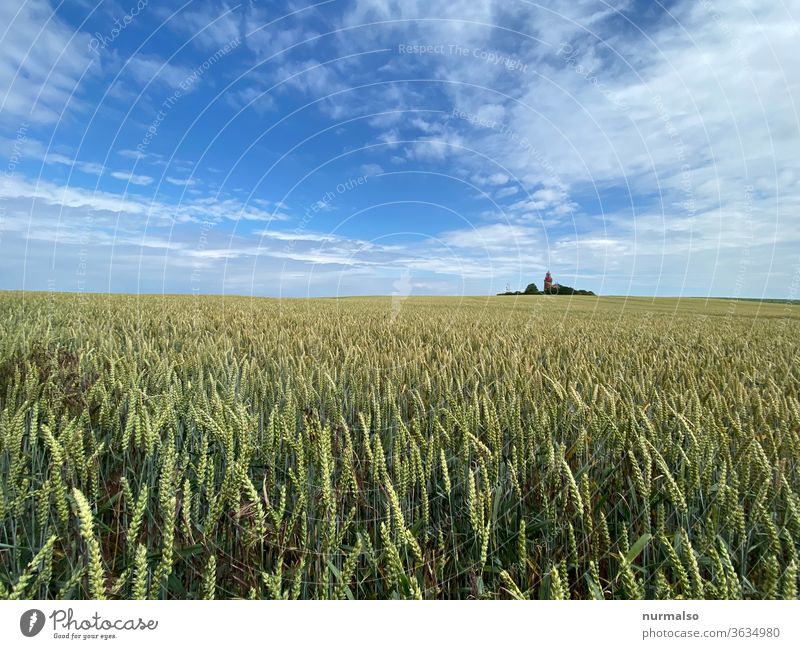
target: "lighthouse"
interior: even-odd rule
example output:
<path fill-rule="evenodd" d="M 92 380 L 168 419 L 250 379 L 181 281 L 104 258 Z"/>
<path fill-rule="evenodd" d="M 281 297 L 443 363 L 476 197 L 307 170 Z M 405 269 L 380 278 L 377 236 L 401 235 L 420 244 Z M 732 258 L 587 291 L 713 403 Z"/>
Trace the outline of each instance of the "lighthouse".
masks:
<path fill-rule="evenodd" d="M 553 283 L 553 281 L 549 269 L 546 273 L 544 280 L 544 291 L 545 293 L 549 293 L 552 287 Z"/>

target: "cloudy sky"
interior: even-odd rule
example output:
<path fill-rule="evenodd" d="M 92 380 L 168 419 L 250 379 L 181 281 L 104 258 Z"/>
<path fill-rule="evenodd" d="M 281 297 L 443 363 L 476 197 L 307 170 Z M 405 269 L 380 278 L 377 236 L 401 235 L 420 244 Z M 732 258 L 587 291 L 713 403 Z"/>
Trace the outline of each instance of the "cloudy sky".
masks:
<path fill-rule="evenodd" d="M 392 294 L 399 286 L 411 294 L 478 295 L 522 288 L 551 270 L 557 281 L 607 294 L 800 298 L 800 64 L 800 1 L 679 1 L 369 0 L 194 2 L 143 0 L 3 0 L 0 11 L 0 289 L 168 293 L 216 293 L 278 296 Z"/>

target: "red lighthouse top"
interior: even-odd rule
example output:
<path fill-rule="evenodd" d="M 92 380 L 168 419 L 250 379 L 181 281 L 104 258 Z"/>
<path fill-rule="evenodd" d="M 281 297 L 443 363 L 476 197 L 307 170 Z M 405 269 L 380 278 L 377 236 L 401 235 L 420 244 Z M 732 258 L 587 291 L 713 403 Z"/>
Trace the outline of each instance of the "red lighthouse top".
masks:
<path fill-rule="evenodd" d="M 553 282 L 550 271 L 547 271 L 545 276 L 544 283 L 544 290 L 547 291 L 551 289 Z"/>

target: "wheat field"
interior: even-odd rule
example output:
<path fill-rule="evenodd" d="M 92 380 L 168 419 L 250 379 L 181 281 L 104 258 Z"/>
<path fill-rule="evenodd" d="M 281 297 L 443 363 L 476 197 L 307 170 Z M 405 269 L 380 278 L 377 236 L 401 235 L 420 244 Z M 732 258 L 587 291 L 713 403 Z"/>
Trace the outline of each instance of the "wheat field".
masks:
<path fill-rule="evenodd" d="M 0 293 L 0 597 L 15 599 L 369 598 L 724 599 L 797 598 L 800 531 L 800 306 L 717 300 L 532 297 L 291 300 L 178 296 L 130 296 Z"/>

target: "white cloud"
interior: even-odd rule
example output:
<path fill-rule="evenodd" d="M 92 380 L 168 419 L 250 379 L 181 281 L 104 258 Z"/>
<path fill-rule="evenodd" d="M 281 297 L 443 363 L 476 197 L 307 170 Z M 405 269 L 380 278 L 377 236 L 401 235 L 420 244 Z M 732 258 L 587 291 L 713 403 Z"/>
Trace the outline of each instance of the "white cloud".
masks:
<path fill-rule="evenodd" d="M 74 208 L 83 208 L 95 211 L 120 212 L 127 212 L 133 214 L 144 214 L 147 210 L 147 204 L 139 200 L 104 191 L 91 191 L 77 187 L 61 186 L 51 182 L 42 180 L 34 183 L 19 177 L 14 177 L 8 181 L 4 188 L 4 196 L 11 198 L 21 198 L 34 199 L 52 205 Z"/>
<path fill-rule="evenodd" d="M 191 186 L 196 184 L 196 180 L 191 178 L 178 178 L 167 175 L 164 179 L 167 183 L 178 186 Z"/>
<path fill-rule="evenodd" d="M 499 190 L 495 193 L 495 197 L 498 199 L 506 198 L 514 195 L 519 192 L 519 187 L 515 185 L 507 187 L 505 187 Z"/>
<path fill-rule="evenodd" d="M 191 73 L 191 69 L 168 62 L 155 55 L 136 54 L 128 59 L 125 65 L 125 69 L 139 86 L 156 82 L 160 82 L 172 88 L 176 88 L 186 81 Z M 184 92 L 190 92 L 196 84 L 184 84 Z"/>
<path fill-rule="evenodd" d="M 243 36 L 240 27 L 241 18 L 240 4 L 231 6 L 226 2 L 222 2 L 217 9 L 210 6 L 192 4 L 190 9 L 182 11 L 170 21 L 170 27 L 188 36 L 197 47 L 203 50 L 214 49 Z M 154 10 L 163 20 L 172 15 L 172 10 L 166 7 L 159 7 Z"/>
<path fill-rule="evenodd" d="M 79 170 L 85 173 L 95 175 L 101 175 L 105 169 L 102 164 L 93 162 L 76 160 L 69 156 L 53 152 L 45 155 L 44 162 L 51 164 L 58 164 L 68 166 Z"/>
<path fill-rule="evenodd" d="M 494 251 L 518 248 L 527 249 L 532 249 L 541 244 L 541 230 L 532 227 L 507 224 L 503 223 L 478 226 L 472 228 L 456 230 L 443 233 L 441 237 L 444 242 L 451 246 L 476 250 L 486 249 Z"/>
<path fill-rule="evenodd" d="M 367 176 L 371 176 L 378 175 L 384 173 L 384 170 L 382 166 L 376 163 L 369 163 L 361 165 L 360 169 L 362 173 Z"/>
<path fill-rule="evenodd" d="M 504 185 L 508 183 L 510 179 L 506 174 L 500 173 L 495 173 L 490 175 L 487 179 L 488 183 L 495 186 Z"/>
<path fill-rule="evenodd" d="M 46 0 L 4 0 L 0 5 L 0 23 L 3 27 L 2 44 L 3 55 L 0 59 L 0 107 L 5 121 L 11 118 L 19 122 L 50 123 L 59 120 L 69 104 L 75 107 L 80 105 L 80 100 L 73 94 L 81 78 L 87 71 L 92 61 L 88 45 L 90 38 L 87 34 L 74 32 L 54 12 Z"/>
<path fill-rule="evenodd" d="M 300 231 L 302 230 L 292 231 L 262 230 L 257 230 L 252 233 L 257 236 L 280 241 L 291 241 L 328 242 L 336 240 L 338 238 L 331 235 Z"/>
<path fill-rule="evenodd" d="M 127 158 L 137 160 L 146 156 L 146 154 L 138 150 L 132 149 L 122 148 L 124 149 L 117 150 L 116 153 L 121 156 Z"/>
<path fill-rule="evenodd" d="M 62 208 L 79 208 L 89 212 L 123 213 L 134 219 L 152 220 L 157 223 L 190 222 L 194 223 L 244 220 L 258 222 L 284 221 L 289 217 L 285 214 L 272 212 L 234 198 L 219 196 L 192 198 L 175 204 L 128 194 L 123 195 L 106 191 L 85 189 L 77 186 L 65 186 L 43 180 L 34 182 L 19 176 L 11 176 L 3 186 L 3 196 L 10 199 L 27 199 L 26 208 L 18 208 L 18 212 L 28 212 L 32 219 L 36 217 L 35 201 Z M 132 174 L 125 172 L 112 172 L 116 177 L 127 182 Z M 142 184 L 150 184 L 153 178 L 134 176 Z"/>
<path fill-rule="evenodd" d="M 153 178 L 147 175 L 135 174 L 130 172 L 114 171 L 109 174 L 114 178 L 136 185 L 143 186 L 147 186 L 153 182 Z"/>

